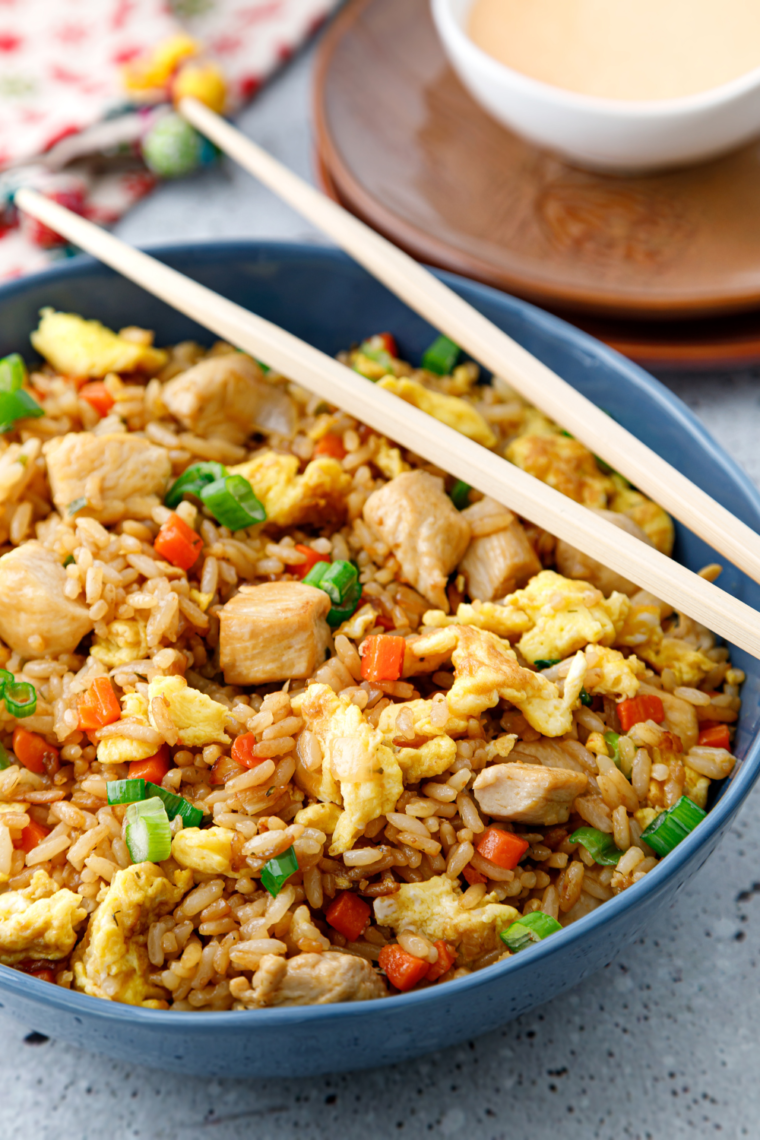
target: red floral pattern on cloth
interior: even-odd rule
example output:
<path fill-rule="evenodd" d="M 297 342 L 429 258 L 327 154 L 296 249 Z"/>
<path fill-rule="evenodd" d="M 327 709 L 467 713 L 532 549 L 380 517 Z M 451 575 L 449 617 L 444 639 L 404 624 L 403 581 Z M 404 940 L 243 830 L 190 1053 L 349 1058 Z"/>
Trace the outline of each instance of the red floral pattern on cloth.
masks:
<path fill-rule="evenodd" d="M 122 66 L 182 31 L 202 43 L 206 52 L 223 68 L 228 94 L 227 112 L 240 108 L 319 26 L 341 0 L 0 0 L 0 280 L 36 269 L 63 253 L 38 246 L 22 228 L 9 223 L 7 207 L 14 188 L 25 179 L 38 186 L 57 179 L 62 168 L 78 181 L 74 192 L 84 194 L 87 216 L 104 223 L 113 222 L 155 185 L 156 180 L 145 168 L 136 151 L 140 111 L 130 104 L 122 81 Z M 62 156 L 51 168 L 50 154 Z"/>

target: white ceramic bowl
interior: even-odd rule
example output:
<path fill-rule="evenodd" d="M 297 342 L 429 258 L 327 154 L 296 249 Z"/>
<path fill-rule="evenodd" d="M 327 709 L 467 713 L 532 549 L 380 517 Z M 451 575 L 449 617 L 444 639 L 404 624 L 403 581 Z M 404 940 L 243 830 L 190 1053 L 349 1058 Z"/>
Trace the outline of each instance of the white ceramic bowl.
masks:
<path fill-rule="evenodd" d="M 633 172 L 686 165 L 708 159 L 735 148 L 760 133 L 760 68 L 709 91 L 692 96 L 656 101 L 622 101 L 582 95 L 535 80 L 502 64 L 477 47 L 466 33 L 468 16 L 474 0 L 430 0 L 434 21 L 452 66 L 467 89 L 488 113 L 513 131 L 575 163 L 598 170 Z"/>

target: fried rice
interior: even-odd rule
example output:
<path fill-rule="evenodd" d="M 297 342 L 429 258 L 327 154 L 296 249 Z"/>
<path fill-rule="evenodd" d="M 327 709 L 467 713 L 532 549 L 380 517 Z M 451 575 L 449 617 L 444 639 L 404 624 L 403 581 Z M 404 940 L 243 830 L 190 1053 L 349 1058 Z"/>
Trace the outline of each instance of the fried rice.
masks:
<path fill-rule="evenodd" d="M 226 344 L 156 349 L 146 329 L 120 330 L 46 310 L 32 342 L 44 361 L 23 382 L 43 414 L 15 420 L 0 441 L 0 654 L 5 700 L 0 703 L 0 963 L 103 999 L 170 1010 L 231 1010 L 366 999 L 436 985 L 491 965 L 602 905 L 649 873 L 660 861 L 650 827 L 685 801 L 706 810 L 711 782 L 730 776 L 743 675 L 709 631 L 643 590 Z M 341 355 L 345 363 L 670 555 L 674 529 L 667 514 L 497 378 L 485 380 L 471 361 L 442 374 L 404 363 L 388 333 Z M 164 501 L 179 477 L 202 463 L 241 477 L 266 519 L 232 530 L 197 481 Z M 142 811 L 147 802 L 159 814 L 155 836 Z M 360 583 L 349 600 L 340 584 L 354 574 Z M 332 567 L 338 596 L 318 579 Z M 34 690 L 33 711 L 17 698 Z M 535 913 L 549 926 L 519 923 Z"/>

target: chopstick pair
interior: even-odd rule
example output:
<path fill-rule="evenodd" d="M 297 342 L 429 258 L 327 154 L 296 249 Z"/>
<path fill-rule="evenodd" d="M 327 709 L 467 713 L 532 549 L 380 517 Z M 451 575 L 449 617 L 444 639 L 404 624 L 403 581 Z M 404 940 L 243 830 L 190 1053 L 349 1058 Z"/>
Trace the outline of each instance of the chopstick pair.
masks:
<path fill-rule="evenodd" d="M 16 193 L 18 207 L 210 330 L 395 441 L 440 467 L 442 460 L 452 474 L 654 593 L 664 600 L 760 659 L 759 614 L 742 602 L 562 494 L 289 333 L 120 240 L 58 204 L 27 188 Z"/>

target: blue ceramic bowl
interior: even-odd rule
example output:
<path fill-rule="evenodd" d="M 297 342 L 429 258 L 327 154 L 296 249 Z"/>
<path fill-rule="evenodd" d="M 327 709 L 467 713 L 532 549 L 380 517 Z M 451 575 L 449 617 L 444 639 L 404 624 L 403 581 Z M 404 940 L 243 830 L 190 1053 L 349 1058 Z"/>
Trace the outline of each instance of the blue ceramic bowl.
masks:
<path fill-rule="evenodd" d="M 598 970 L 653 923 L 712 852 L 757 778 L 760 663 L 733 649 L 733 661 L 746 672 L 735 772 L 718 790 L 708 819 L 645 879 L 553 938 L 472 976 L 424 991 L 374 1002 L 232 1013 L 171 1013 L 123 1006 L 65 990 L 0 966 L 1 1004 L 25 1025 L 92 1050 L 156 1067 L 206 1075 L 288 1076 L 354 1069 L 401 1061 L 483 1033 L 548 1000 Z M 404 357 L 416 362 L 435 334 L 431 327 L 341 253 L 306 245 L 244 242 L 176 246 L 155 251 L 166 262 L 331 354 L 379 330 L 393 330 Z M 639 368 L 585 334 L 523 302 L 445 273 L 439 276 L 509 334 L 755 529 L 760 529 L 760 497 L 744 475 L 676 398 Z M 0 356 L 13 351 L 28 353 L 29 335 L 44 304 L 98 318 L 115 329 L 131 323 L 155 329 L 160 345 L 191 338 L 211 342 L 208 333 L 109 270 L 83 257 L 0 289 Z M 695 569 L 715 559 L 712 550 L 681 526 L 677 532 L 676 558 Z M 760 609 L 760 587 L 729 566 L 720 585 Z"/>

